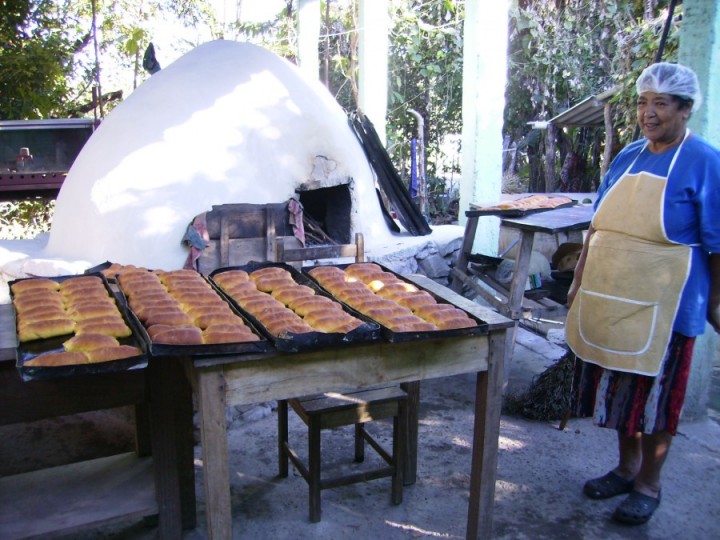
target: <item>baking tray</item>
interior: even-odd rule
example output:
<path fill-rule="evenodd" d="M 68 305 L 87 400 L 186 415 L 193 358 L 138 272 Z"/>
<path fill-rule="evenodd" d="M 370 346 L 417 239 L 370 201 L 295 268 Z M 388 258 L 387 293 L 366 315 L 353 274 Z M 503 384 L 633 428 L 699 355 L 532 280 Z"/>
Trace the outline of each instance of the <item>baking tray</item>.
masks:
<path fill-rule="evenodd" d="M 130 327 L 132 334 L 125 338 L 118 338 L 119 344 L 136 346 L 142 350 L 143 354 L 127 358 L 90 364 L 82 364 L 66 366 L 24 366 L 26 362 L 44 353 L 64 351 L 63 342 L 70 338 L 74 334 L 68 334 L 51 338 L 35 340 L 18 344 L 16 350 L 16 365 L 21 377 L 25 381 L 40 380 L 76 376 L 110 373 L 146 368 L 148 364 L 147 349 L 147 344 L 141 336 L 141 329 L 137 324 L 137 320 L 128 312 L 127 305 L 111 288 L 106 278 L 100 273 L 85 274 L 99 276 L 109 294 L 115 299 L 119 311 L 126 323 Z M 66 280 L 81 277 L 77 275 L 69 275 L 46 278 L 62 283 Z M 12 307 L 13 323 L 17 329 L 16 313 L 14 303 Z M 15 283 L 22 280 L 14 280 L 9 283 L 10 287 Z M 11 288 L 11 299 L 15 298 Z"/>
<path fill-rule="evenodd" d="M 449 302 L 432 292 L 413 282 L 406 280 L 399 274 L 379 263 L 372 262 L 376 264 L 384 271 L 392 274 L 404 282 L 410 284 L 431 295 L 438 303 L 445 304 L 449 304 L 461 310 L 478 323 L 475 327 L 441 330 L 409 332 L 396 332 L 376 321 L 373 321 L 379 325 L 384 338 L 391 342 L 401 342 L 417 340 L 479 335 L 486 335 L 489 331 L 489 323 L 477 317 L 471 313 Z M 315 266 L 303 267 L 303 273 L 307 274 L 308 279 L 312 280 L 321 290 L 325 290 L 308 272 L 312 270 Z M 332 265 L 344 270 L 353 263 Z M 325 292 L 330 295 L 329 291 Z M 361 316 L 368 318 L 366 315 Z"/>
<path fill-rule="evenodd" d="M 578 204 L 578 200 L 571 200 L 571 201 L 557 206 L 553 208 L 517 209 L 510 209 L 502 210 L 498 209 L 494 210 L 489 209 L 485 210 L 471 203 L 471 209 L 465 212 L 466 217 L 494 216 L 501 217 L 522 217 L 533 214 L 563 208 L 574 206 Z M 547 197 L 551 199 L 556 197 Z M 522 200 L 522 198 L 516 200 Z"/>
<path fill-rule="evenodd" d="M 184 345 L 153 343 L 145 327 L 128 305 L 127 312 L 139 328 L 139 334 L 145 342 L 149 353 L 152 357 L 167 356 L 203 356 L 236 355 L 266 352 L 269 348 L 269 342 L 255 324 L 231 302 L 228 302 L 226 296 L 211 282 L 203 274 L 198 273 L 211 287 L 223 301 L 227 302 L 234 314 L 240 317 L 244 322 L 260 339 L 256 341 L 209 344 L 200 344 Z M 122 297 L 122 301 L 127 305 L 127 300 L 120 286 L 117 294 Z"/>
<path fill-rule="evenodd" d="M 313 288 L 318 295 L 325 296 L 340 304 L 347 313 L 363 321 L 362 325 L 347 333 L 310 332 L 299 334 L 289 333 L 287 338 L 272 335 L 255 317 L 241 308 L 233 299 L 226 295 L 227 299 L 260 329 L 267 338 L 272 341 L 276 349 L 286 352 L 293 352 L 308 351 L 354 343 L 365 343 L 381 340 L 382 336 L 379 324 L 334 298 L 318 285 L 316 281 L 305 275 L 289 265 L 282 263 L 269 263 L 251 262 L 245 265 L 221 268 L 212 271 L 208 276 L 214 284 L 213 277 L 223 272 L 234 270 L 243 270 L 249 273 L 262 268 L 271 267 L 279 267 L 287 270 L 298 284 L 305 285 Z M 219 284 L 215 284 L 216 288 L 225 294 Z"/>

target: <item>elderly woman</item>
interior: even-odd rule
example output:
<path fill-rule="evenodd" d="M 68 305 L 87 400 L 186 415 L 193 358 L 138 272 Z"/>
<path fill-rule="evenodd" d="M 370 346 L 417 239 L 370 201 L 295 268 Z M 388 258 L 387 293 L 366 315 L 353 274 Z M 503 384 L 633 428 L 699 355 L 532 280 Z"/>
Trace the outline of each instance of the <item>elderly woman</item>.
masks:
<path fill-rule="evenodd" d="M 629 145 L 617 155 L 599 189 L 595 212 L 568 295 L 567 342 L 578 359 L 574 384 L 578 416 L 592 416 L 594 425 L 617 430 L 619 455 L 618 465 L 606 475 L 585 482 L 584 493 L 592 499 L 605 499 L 622 494 L 629 494 L 614 511 L 613 519 L 633 526 L 647 522 L 661 502 L 661 471 L 678 425 L 686 390 L 695 336 L 704 332 L 706 320 L 720 332 L 720 151 L 686 129 L 687 121 L 702 101 L 695 72 L 679 64 L 657 63 L 647 68 L 636 81 L 638 122 L 645 138 Z"/>

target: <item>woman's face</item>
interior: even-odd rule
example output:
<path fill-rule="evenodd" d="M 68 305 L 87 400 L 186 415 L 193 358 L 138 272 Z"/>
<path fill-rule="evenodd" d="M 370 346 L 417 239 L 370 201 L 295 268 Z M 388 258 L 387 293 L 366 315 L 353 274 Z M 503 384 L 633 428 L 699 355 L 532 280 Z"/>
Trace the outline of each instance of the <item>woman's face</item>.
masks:
<path fill-rule="evenodd" d="M 637 109 L 638 123 L 646 138 L 657 145 L 668 146 L 678 142 L 684 135 L 687 121 L 690 115 L 690 107 L 682 107 L 681 102 L 670 95 L 650 92 L 642 92 L 638 98 L 637 103 Z"/>

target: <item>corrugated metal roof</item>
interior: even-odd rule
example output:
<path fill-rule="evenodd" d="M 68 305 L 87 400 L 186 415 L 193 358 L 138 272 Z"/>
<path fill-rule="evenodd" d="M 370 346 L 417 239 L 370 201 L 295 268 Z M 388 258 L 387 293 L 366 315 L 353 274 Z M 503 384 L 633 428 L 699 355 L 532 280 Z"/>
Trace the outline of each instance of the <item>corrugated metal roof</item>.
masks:
<path fill-rule="evenodd" d="M 548 122 L 556 126 L 602 127 L 604 124 L 604 106 L 606 102 L 617 94 L 621 87 L 617 86 L 599 94 L 591 96 L 587 98 L 553 118 Z"/>

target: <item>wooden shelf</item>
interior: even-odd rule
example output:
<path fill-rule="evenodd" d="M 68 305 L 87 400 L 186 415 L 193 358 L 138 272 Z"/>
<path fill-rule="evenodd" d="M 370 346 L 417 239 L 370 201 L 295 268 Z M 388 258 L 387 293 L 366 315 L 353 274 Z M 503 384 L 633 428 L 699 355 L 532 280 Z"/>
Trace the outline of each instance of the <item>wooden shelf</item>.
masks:
<path fill-rule="evenodd" d="M 80 531 L 130 518 L 140 518 L 158 514 L 158 508 L 155 495 L 152 458 L 137 458 L 133 452 L 0 478 L 0 539 L 11 540 L 45 538 L 76 533 Z"/>

